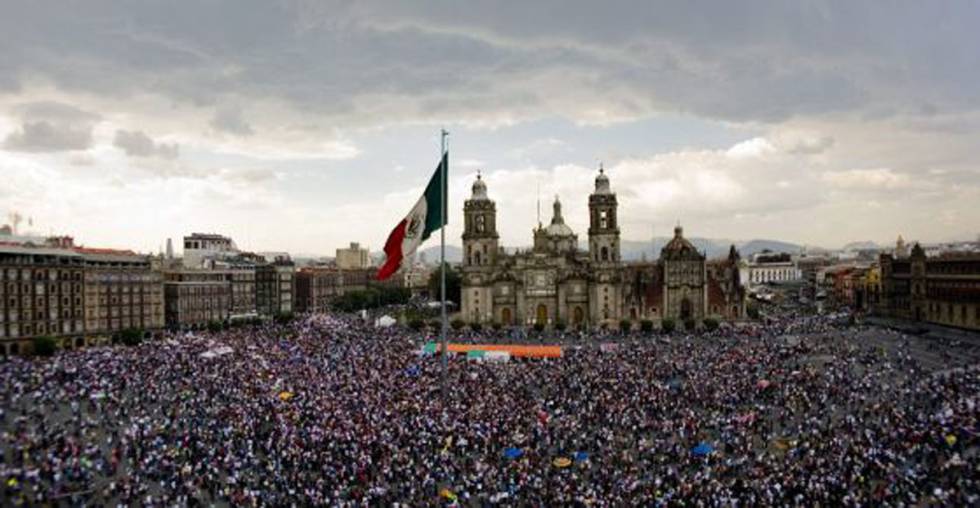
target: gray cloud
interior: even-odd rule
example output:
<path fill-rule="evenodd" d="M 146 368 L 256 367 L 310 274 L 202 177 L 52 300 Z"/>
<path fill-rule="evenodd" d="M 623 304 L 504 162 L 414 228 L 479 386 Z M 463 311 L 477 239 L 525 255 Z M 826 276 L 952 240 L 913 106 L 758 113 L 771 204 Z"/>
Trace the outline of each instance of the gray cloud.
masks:
<path fill-rule="evenodd" d="M 240 109 L 236 108 L 220 108 L 215 113 L 210 123 L 211 127 L 219 131 L 234 134 L 240 136 L 251 136 L 254 132 L 253 128 L 244 118 Z"/>
<path fill-rule="evenodd" d="M 89 149 L 93 143 L 92 131 L 95 124 L 101 119 L 99 115 L 85 111 L 71 105 L 54 102 L 33 102 L 14 106 L 10 111 L 21 119 L 20 129 L 9 134 L 3 142 L 3 147 L 8 150 L 30 152 L 53 152 Z"/>
<path fill-rule="evenodd" d="M 143 5 L 121 10 L 109 3 L 49 8 L 44 1 L 10 7 L 0 27 L 15 44 L 5 50 L 12 76 L 43 76 L 68 89 L 125 95 L 151 89 L 185 103 L 211 107 L 231 95 L 250 101 L 273 97 L 302 112 L 313 112 L 335 122 L 376 123 L 508 115 L 519 118 L 558 115 L 574 119 L 593 119 L 600 109 L 613 117 L 637 117 L 660 111 L 686 112 L 712 118 L 741 121 L 777 121 L 797 116 L 858 109 L 887 115 L 907 110 L 920 114 L 980 108 L 980 72 L 975 53 L 980 37 L 970 21 L 980 18 L 979 4 L 959 4 L 959 9 L 941 9 L 930 3 L 910 2 L 884 12 L 875 6 L 851 3 L 728 2 L 720 4 L 636 2 L 609 5 L 592 2 L 536 2 L 532 5 L 469 5 L 422 2 L 317 4 L 218 1 L 179 10 L 159 5 Z M 219 111 L 211 123 L 217 129 L 244 136 L 255 128 L 231 111 Z M 380 101 L 388 107 L 376 112 L 371 106 Z M 233 24 L 226 21 L 229 9 L 236 13 Z M 922 31 L 924 23 L 944 30 Z"/>
<path fill-rule="evenodd" d="M 158 157 L 166 159 L 174 159 L 178 157 L 179 153 L 179 145 L 175 143 L 171 144 L 161 143 L 156 143 L 147 135 L 141 131 L 135 131 L 117 130 L 114 138 L 113 145 L 125 152 L 127 156 L 134 157 Z"/>
<path fill-rule="evenodd" d="M 23 123 L 19 131 L 11 132 L 4 141 L 3 145 L 5 149 L 13 151 L 36 152 L 53 152 L 88 149 L 92 144 L 92 128 L 67 125 L 58 125 L 45 121 Z"/>

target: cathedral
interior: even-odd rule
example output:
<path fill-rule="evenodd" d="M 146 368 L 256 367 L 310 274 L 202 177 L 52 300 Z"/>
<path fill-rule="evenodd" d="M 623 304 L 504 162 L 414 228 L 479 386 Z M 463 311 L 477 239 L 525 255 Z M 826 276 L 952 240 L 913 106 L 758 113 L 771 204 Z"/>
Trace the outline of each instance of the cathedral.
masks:
<path fill-rule="evenodd" d="M 739 277 L 739 255 L 733 245 L 726 259 L 708 261 L 685 237 L 679 225 L 655 262 L 622 262 L 620 255 L 620 232 L 617 219 L 618 202 L 608 177 L 601 167 L 589 203 L 588 251 L 580 251 L 578 235 L 564 222 L 561 203 L 556 196 L 550 225 L 539 224 L 533 231 L 533 247 L 508 253 L 500 246 L 496 222 L 496 204 L 490 199 L 486 184 L 479 175 L 472 187 L 472 195 L 464 204 L 461 318 L 468 322 L 508 326 L 541 324 L 548 327 L 560 323 L 575 329 L 600 326 L 616 326 L 623 318 L 636 324 L 643 320 L 658 322 L 665 318 L 696 325 L 709 317 L 725 320 L 736 320 L 745 316 L 745 292 Z"/>

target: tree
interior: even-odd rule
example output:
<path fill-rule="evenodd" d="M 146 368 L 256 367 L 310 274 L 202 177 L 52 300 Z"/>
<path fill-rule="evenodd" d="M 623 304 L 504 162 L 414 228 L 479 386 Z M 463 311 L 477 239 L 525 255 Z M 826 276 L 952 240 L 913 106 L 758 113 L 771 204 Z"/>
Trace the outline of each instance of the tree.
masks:
<path fill-rule="evenodd" d="M 130 329 L 125 329 L 119 332 L 119 340 L 125 345 L 130 346 L 134 346 L 138 345 L 142 342 L 144 334 L 142 330 L 134 328 L 128 328 Z"/>
<path fill-rule="evenodd" d="M 625 334 L 630 332 L 632 328 L 632 322 L 626 319 L 622 319 L 619 323 L 619 327 L 621 332 Z"/>
<path fill-rule="evenodd" d="M 746 312 L 749 318 L 753 320 L 758 320 L 760 317 L 760 313 L 758 307 L 755 305 L 751 305 L 747 307 Z"/>
<path fill-rule="evenodd" d="M 502 329 L 502 324 L 499 322 L 493 322 L 491 326 L 494 331 L 498 331 Z"/>
<path fill-rule="evenodd" d="M 663 333 L 668 334 L 672 333 L 676 328 L 676 321 L 672 318 L 664 318 L 661 322 L 661 329 Z"/>
<path fill-rule="evenodd" d="M 409 328 L 416 332 L 421 330 L 425 326 L 425 322 L 419 318 L 413 318 L 408 321 Z"/>
<path fill-rule="evenodd" d="M 429 328 L 434 331 L 438 331 L 437 332 L 441 330 L 441 320 L 437 319 L 433 319 L 428 322 Z"/>
<path fill-rule="evenodd" d="M 685 329 L 688 331 L 694 331 L 696 328 L 696 321 L 693 319 L 688 319 L 684 321 Z"/>
<path fill-rule="evenodd" d="M 544 331 L 545 326 L 543 323 L 537 322 L 538 323 L 534 323 L 533 328 L 536 332 L 540 333 Z"/>
<path fill-rule="evenodd" d="M 40 336 L 33 339 L 33 354 L 40 357 L 50 357 L 56 353 L 58 346 L 56 341 L 53 337 L 47 336 Z"/>
<path fill-rule="evenodd" d="M 453 319 L 450 323 L 450 325 L 454 331 L 458 331 L 462 329 L 465 325 L 465 322 L 461 319 L 456 318 L 458 319 Z"/>
<path fill-rule="evenodd" d="M 719 325 L 719 321 L 715 318 L 708 317 L 703 320 L 703 325 L 704 323 L 705 328 L 708 332 L 712 332 L 718 329 Z"/>
<path fill-rule="evenodd" d="M 222 331 L 225 328 L 221 322 L 216 320 L 212 320 L 207 323 L 207 330 L 214 333 Z"/>
<path fill-rule="evenodd" d="M 483 327 L 481 323 L 479 322 L 474 322 L 470 324 L 471 331 L 478 332 L 482 331 Z"/>
<path fill-rule="evenodd" d="M 642 332 L 648 334 L 652 332 L 654 328 L 654 324 L 652 320 L 642 320 L 640 323 L 640 328 Z"/>
<path fill-rule="evenodd" d="M 461 304 L 461 277 L 460 272 L 447 263 L 446 266 L 446 299 L 457 304 Z M 441 271 L 437 267 L 430 276 L 428 283 L 429 294 L 431 295 L 432 299 L 438 301 L 441 294 Z"/>
<path fill-rule="evenodd" d="M 554 325 L 555 330 L 560 331 L 558 332 L 563 332 L 567 327 L 566 323 L 564 321 L 558 320 Z"/>

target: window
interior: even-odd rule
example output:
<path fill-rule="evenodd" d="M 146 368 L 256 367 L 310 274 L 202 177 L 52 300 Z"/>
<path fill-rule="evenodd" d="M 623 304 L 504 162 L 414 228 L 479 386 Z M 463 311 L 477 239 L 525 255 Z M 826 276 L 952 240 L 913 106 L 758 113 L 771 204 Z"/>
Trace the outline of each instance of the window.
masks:
<path fill-rule="evenodd" d="M 608 220 L 608 218 L 607 211 L 603 210 L 599 212 L 599 227 L 603 229 L 607 228 Z"/>

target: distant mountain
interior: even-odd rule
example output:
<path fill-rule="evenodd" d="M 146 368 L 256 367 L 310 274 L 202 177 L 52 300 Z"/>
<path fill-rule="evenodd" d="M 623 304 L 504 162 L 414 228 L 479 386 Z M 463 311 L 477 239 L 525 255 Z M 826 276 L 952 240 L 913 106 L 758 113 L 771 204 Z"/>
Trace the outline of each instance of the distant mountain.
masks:
<path fill-rule="evenodd" d="M 795 254 L 800 252 L 802 247 L 796 244 L 774 240 L 754 239 L 736 246 L 743 257 L 748 256 L 767 250 L 776 253 L 786 253 Z"/>
<path fill-rule="evenodd" d="M 854 241 L 856 242 L 851 242 L 843 246 L 841 250 L 848 251 L 873 250 L 877 250 L 882 248 L 873 241 Z"/>

